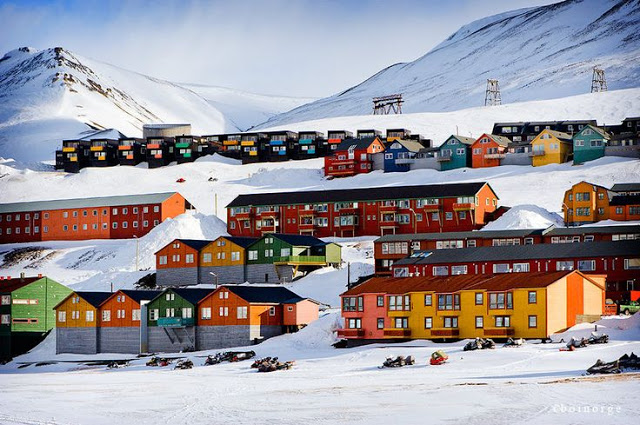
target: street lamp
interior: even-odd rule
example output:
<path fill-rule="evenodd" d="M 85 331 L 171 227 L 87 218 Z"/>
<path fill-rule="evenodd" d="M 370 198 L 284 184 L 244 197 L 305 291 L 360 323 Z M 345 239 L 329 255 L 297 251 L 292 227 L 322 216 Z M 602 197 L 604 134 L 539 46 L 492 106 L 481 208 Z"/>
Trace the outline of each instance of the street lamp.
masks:
<path fill-rule="evenodd" d="M 209 272 L 210 275 L 214 276 L 215 280 L 215 287 L 217 290 L 218 284 L 218 275 L 213 272 Z"/>
<path fill-rule="evenodd" d="M 139 260 L 138 262 L 139 256 L 139 241 L 138 237 L 134 235 L 133 238 L 134 238 L 136 242 L 135 261 L 135 271 L 139 271 Z"/>
<path fill-rule="evenodd" d="M 413 208 L 409 208 L 409 210 L 413 213 L 414 217 L 414 234 L 417 234 L 417 217 L 416 213 Z"/>

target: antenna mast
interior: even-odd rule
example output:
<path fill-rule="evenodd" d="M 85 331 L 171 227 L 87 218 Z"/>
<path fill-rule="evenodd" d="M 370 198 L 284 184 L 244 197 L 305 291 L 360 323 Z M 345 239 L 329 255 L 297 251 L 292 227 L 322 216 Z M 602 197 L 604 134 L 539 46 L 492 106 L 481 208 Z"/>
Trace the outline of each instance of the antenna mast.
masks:
<path fill-rule="evenodd" d="M 499 84 L 497 79 L 487 79 L 487 84 L 485 96 L 485 106 L 501 105 L 501 96 L 500 91 Z"/>

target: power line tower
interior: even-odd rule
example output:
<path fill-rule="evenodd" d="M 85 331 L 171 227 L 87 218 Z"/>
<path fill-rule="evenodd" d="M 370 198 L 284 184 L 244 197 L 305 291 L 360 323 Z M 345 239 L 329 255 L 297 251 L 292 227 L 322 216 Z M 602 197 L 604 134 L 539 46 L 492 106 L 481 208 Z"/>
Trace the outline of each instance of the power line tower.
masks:
<path fill-rule="evenodd" d="M 599 66 L 594 66 L 593 71 L 592 81 L 591 88 L 591 92 L 598 92 L 607 91 L 607 86 L 604 69 L 597 67 Z"/>
<path fill-rule="evenodd" d="M 373 98 L 373 115 L 387 115 L 392 112 L 395 114 L 402 114 L 402 105 L 403 101 L 402 94 L 395 94 L 386 96 Z"/>
<path fill-rule="evenodd" d="M 497 79 L 487 79 L 487 84 L 485 96 L 485 106 L 501 105 L 501 96 L 500 91 L 499 84 Z"/>

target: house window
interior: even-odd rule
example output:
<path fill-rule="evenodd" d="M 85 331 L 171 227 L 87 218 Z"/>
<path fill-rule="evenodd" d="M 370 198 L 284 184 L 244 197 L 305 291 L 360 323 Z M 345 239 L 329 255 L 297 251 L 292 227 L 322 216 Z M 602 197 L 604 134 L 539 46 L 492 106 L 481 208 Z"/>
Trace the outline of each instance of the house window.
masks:
<path fill-rule="evenodd" d="M 427 306 L 432 306 L 432 294 L 426 294 L 424 297 L 424 305 Z"/>
<path fill-rule="evenodd" d="M 186 254 L 185 256 L 185 260 L 187 264 L 192 263 L 194 263 L 194 254 Z"/>
<path fill-rule="evenodd" d="M 489 309 L 513 309 L 513 295 L 510 291 L 506 293 L 493 293 L 489 294 Z"/>
<path fill-rule="evenodd" d="M 453 213 L 451 212 L 446 212 L 445 215 L 445 220 L 453 220 Z"/>
<path fill-rule="evenodd" d="M 247 319 L 247 313 L 248 307 L 244 306 L 239 306 L 241 307 L 237 307 L 237 319 Z M 275 308 L 274 310 L 274 315 L 275 313 Z"/>
<path fill-rule="evenodd" d="M 448 266 L 434 266 L 433 269 L 433 276 L 447 276 L 448 274 Z"/>
<path fill-rule="evenodd" d="M 132 312 L 132 320 L 135 321 L 140 321 L 141 319 L 141 310 L 139 309 L 133 309 Z"/>
<path fill-rule="evenodd" d="M 425 329 L 431 329 L 433 326 L 433 321 L 432 317 L 425 317 L 424 319 L 424 323 Z"/>
<path fill-rule="evenodd" d="M 572 261 L 557 261 L 556 264 L 556 271 L 573 270 L 574 268 L 574 262 Z"/>
<path fill-rule="evenodd" d="M 475 319 L 475 326 L 478 330 L 479 329 L 483 328 L 483 316 L 476 316 Z"/>
<path fill-rule="evenodd" d="M 455 266 L 452 266 L 451 269 L 451 274 L 454 275 L 458 275 L 467 274 L 467 265 L 459 265 Z"/>
<path fill-rule="evenodd" d="M 269 316 L 275 316 L 276 314 L 276 308 L 274 307 L 270 307 L 269 312 Z"/>
<path fill-rule="evenodd" d="M 112 215 L 116 215 L 118 214 L 118 210 L 117 208 L 113 208 L 112 211 Z"/>
<path fill-rule="evenodd" d="M 444 328 L 458 328 L 458 318 L 456 317 L 444 317 Z"/>
<path fill-rule="evenodd" d="M 159 316 L 159 309 L 151 309 L 149 312 L 149 319 L 152 321 L 157 321 Z"/>
<path fill-rule="evenodd" d="M 175 317 L 175 308 L 166 308 L 165 313 L 165 317 Z"/>
<path fill-rule="evenodd" d="M 404 317 L 398 317 L 394 318 L 394 327 L 398 329 L 407 329 L 408 327 L 408 318 Z"/>
<path fill-rule="evenodd" d="M 154 220 L 154 226 L 157 226 L 159 224 L 159 220 Z"/>
<path fill-rule="evenodd" d="M 94 320 L 94 312 L 93 310 L 89 310 L 87 311 L 86 312 L 86 322 L 93 322 Z"/>
<path fill-rule="evenodd" d="M 581 260 L 583 261 L 578 261 L 578 270 L 583 271 L 595 271 L 595 260 Z"/>
<path fill-rule="evenodd" d="M 483 293 L 475 293 L 475 305 L 482 305 L 483 303 Z"/>
<path fill-rule="evenodd" d="M 438 294 L 438 310 L 460 310 L 460 294 Z"/>
<path fill-rule="evenodd" d="M 180 262 L 180 256 L 179 254 L 175 254 L 173 255 L 172 256 L 172 261 L 175 262 Z"/>
<path fill-rule="evenodd" d="M 349 318 L 347 324 L 349 329 L 361 329 L 361 319 L 359 318 Z"/>
<path fill-rule="evenodd" d="M 118 223 L 117 222 L 113 222 L 112 224 L 112 228 L 115 229 L 119 228 L 118 227 Z"/>
<path fill-rule="evenodd" d="M 204 307 L 202 308 L 201 309 L 201 319 L 206 320 L 211 319 L 211 308 L 209 307 Z"/>
<path fill-rule="evenodd" d="M 494 264 L 493 267 L 493 273 L 508 273 L 511 271 L 508 263 L 503 263 L 501 264 Z"/>
<path fill-rule="evenodd" d="M 384 296 L 377 296 L 377 306 L 380 307 L 384 307 Z"/>
<path fill-rule="evenodd" d="M 529 237 L 524 239 L 524 245 L 532 245 L 534 243 L 533 238 Z"/>
<path fill-rule="evenodd" d="M 535 315 L 529 315 L 528 318 L 528 327 L 531 328 L 537 328 L 537 316 Z"/>
<path fill-rule="evenodd" d="M 210 253 L 204 253 L 203 256 L 203 263 L 210 263 L 212 260 L 212 254 Z"/>
<path fill-rule="evenodd" d="M 391 311 L 410 311 L 410 295 L 393 295 L 388 297 L 388 309 Z"/>
<path fill-rule="evenodd" d="M 630 258 L 624 260 L 624 270 L 640 269 L 640 258 Z"/>
<path fill-rule="evenodd" d="M 175 299 L 175 294 L 171 292 L 170 292 L 165 295 L 165 300 L 168 301 L 174 301 Z"/>
<path fill-rule="evenodd" d="M 182 308 L 182 318 L 192 318 L 192 308 L 188 307 L 184 307 L 186 308 Z"/>
<path fill-rule="evenodd" d="M 159 211 L 159 206 L 154 206 L 153 208 L 153 212 L 156 213 L 160 212 Z"/>
<path fill-rule="evenodd" d="M 525 273 L 530 271 L 529 264 L 530 263 L 515 263 L 514 262 L 512 271 L 515 273 Z"/>
<path fill-rule="evenodd" d="M 167 257 L 166 255 L 164 256 L 159 256 L 159 265 L 166 265 L 167 263 Z"/>
<path fill-rule="evenodd" d="M 8 325 L 11 323 L 10 316 L 9 314 L 2 314 L 0 320 L 0 324 L 4 325 Z"/>
<path fill-rule="evenodd" d="M 58 314 L 58 322 L 66 322 L 66 311 L 59 311 Z"/>
<path fill-rule="evenodd" d="M 2 295 L 1 298 L 1 305 L 10 305 L 11 303 L 11 296 L 9 295 Z"/>
<path fill-rule="evenodd" d="M 495 327 L 497 328 L 506 327 L 510 327 L 510 316 L 496 316 L 495 319 Z"/>
<path fill-rule="evenodd" d="M 228 307 L 219 307 L 219 316 L 223 317 L 227 317 L 228 315 Z"/>
<path fill-rule="evenodd" d="M 384 318 L 378 318 L 377 321 L 377 329 L 384 329 Z"/>
<path fill-rule="evenodd" d="M 537 302 L 537 292 L 535 291 L 528 291 L 528 303 L 531 304 L 536 304 Z"/>
<path fill-rule="evenodd" d="M 102 313 L 102 321 L 105 322 L 109 322 L 111 318 L 111 311 L 109 310 L 103 310 Z"/>

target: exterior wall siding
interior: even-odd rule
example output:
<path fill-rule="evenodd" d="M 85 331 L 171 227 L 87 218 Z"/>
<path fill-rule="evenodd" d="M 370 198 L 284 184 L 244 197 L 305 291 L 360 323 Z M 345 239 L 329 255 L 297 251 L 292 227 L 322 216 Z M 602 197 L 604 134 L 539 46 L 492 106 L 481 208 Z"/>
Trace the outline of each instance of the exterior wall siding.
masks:
<path fill-rule="evenodd" d="M 177 352 L 194 350 L 197 344 L 195 327 L 174 328 L 168 327 L 150 326 L 148 329 L 148 347 L 150 352 Z"/>
<path fill-rule="evenodd" d="M 250 337 L 250 325 L 245 325 L 208 326 L 199 326 L 196 328 L 197 350 L 205 350 L 227 348 L 251 345 L 252 341 Z"/>
<path fill-rule="evenodd" d="M 98 345 L 101 353 L 139 354 L 140 350 L 140 327 L 101 327 L 99 331 L 98 340 L 99 341 Z"/>
<path fill-rule="evenodd" d="M 156 282 L 158 286 L 173 286 L 196 285 L 198 284 L 198 267 L 179 267 L 177 268 L 164 268 L 156 270 Z"/>
<path fill-rule="evenodd" d="M 201 266 L 199 269 L 199 283 L 204 284 L 212 285 L 215 284 L 226 284 L 243 283 L 248 280 L 245 277 L 245 265 L 236 265 L 234 266 L 223 266 L 209 267 Z M 209 274 L 213 272 L 216 276 Z"/>
<path fill-rule="evenodd" d="M 279 278 L 277 268 L 272 264 L 248 264 L 246 267 L 246 281 L 253 283 L 275 283 L 279 282 Z"/>
<path fill-rule="evenodd" d="M 56 354 L 66 353 L 81 354 L 95 354 L 99 352 L 98 337 L 98 329 L 94 327 L 58 327 L 56 330 Z"/>

